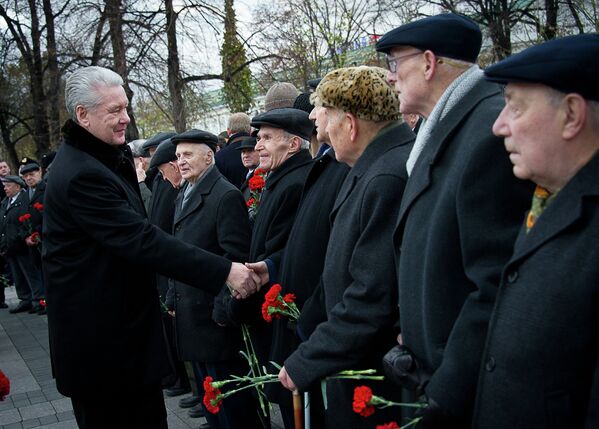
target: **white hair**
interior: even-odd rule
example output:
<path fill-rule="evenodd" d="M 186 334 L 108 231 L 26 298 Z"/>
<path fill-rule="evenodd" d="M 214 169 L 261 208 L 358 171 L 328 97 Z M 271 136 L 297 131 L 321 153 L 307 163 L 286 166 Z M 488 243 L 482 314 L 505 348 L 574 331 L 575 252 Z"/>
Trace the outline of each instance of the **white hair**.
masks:
<path fill-rule="evenodd" d="M 286 138 L 290 139 L 291 138 L 297 137 L 300 141 L 300 149 L 309 149 L 310 147 L 310 142 L 307 140 L 295 134 L 290 133 L 284 130 L 282 130 L 285 137 Z"/>
<path fill-rule="evenodd" d="M 68 114 L 71 119 L 77 122 L 76 111 L 76 107 L 80 105 L 89 110 L 95 108 L 100 104 L 101 98 L 97 90 L 100 87 L 110 87 L 123 85 L 123 80 L 118 74 L 111 70 L 102 67 L 94 66 L 91 66 L 78 69 L 67 78 L 65 89 L 65 103 Z"/>

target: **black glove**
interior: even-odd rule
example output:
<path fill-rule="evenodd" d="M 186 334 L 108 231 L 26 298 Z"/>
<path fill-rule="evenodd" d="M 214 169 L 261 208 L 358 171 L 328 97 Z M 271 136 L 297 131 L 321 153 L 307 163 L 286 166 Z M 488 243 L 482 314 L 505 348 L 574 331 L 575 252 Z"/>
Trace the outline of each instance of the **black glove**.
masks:
<path fill-rule="evenodd" d="M 431 373 L 423 368 L 409 348 L 403 345 L 397 345 L 383 356 L 383 368 L 386 375 L 390 380 L 406 389 L 414 392 L 419 396 L 424 393 L 424 389 L 431 377 Z"/>
<path fill-rule="evenodd" d="M 428 407 L 418 409 L 414 415 L 415 418 L 419 417 L 423 418 L 417 424 L 418 429 L 463 429 L 470 426 L 469 419 L 456 417 L 446 410 L 440 407 L 438 403 L 429 397 L 427 399 Z"/>

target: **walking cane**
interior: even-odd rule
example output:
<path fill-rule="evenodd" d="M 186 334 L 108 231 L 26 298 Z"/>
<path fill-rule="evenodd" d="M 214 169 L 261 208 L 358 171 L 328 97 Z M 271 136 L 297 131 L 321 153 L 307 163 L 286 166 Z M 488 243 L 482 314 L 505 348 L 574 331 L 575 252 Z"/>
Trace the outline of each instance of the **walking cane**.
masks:
<path fill-rule="evenodd" d="M 295 425 L 295 429 L 303 429 L 303 419 L 302 421 L 303 414 L 302 403 L 302 399 L 298 390 L 297 389 L 292 392 L 293 397 L 294 419 Z"/>
<path fill-rule="evenodd" d="M 308 392 L 304 392 L 304 429 L 311 429 L 311 425 L 310 406 L 310 393 Z"/>

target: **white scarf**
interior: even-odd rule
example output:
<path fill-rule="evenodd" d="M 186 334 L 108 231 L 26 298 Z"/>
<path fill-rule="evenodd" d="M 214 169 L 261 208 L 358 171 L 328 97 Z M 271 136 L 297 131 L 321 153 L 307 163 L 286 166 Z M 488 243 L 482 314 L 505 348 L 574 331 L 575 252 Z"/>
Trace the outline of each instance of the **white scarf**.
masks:
<path fill-rule="evenodd" d="M 433 109 L 428 119 L 424 120 L 416 137 L 415 142 L 406 164 L 408 175 L 410 175 L 417 160 L 422 151 L 428 142 L 433 131 L 438 124 L 453 108 L 459 104 L 462 100 L 483 77 L 483 72 L 477 65 L 473 65 L 465 72 L 452 82 L 444 92 Z"/>

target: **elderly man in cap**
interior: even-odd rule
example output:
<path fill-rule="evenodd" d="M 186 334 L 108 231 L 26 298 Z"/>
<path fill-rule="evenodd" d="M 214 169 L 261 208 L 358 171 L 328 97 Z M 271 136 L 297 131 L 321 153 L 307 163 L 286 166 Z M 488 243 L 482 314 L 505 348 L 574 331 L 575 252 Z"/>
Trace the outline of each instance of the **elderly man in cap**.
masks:
<path fill-rule="evenodd" d="M 226 147 L 217 152 L 215 156 L 215 163 L 220 172 L 231 183 L 238 188 L 240 188 L 247 174 L 247 169 L 242 163 L 237 150 L 242 141 L 250 136 L 251 129 L 250 124 L 250 118 L 246 113 L 238 112 L 233 114 L 229 117 L 227 129 L 228 138 Z"/>
<path fill-rule="evenodd" d="M 149 168 L 150 154 L 148 150 L 143 149 L 143 145 L 146 141 L 146 139 L 138 139 L 127 143 L 131 150 L 135 165 L 138 181 L 143 202 L 147 212 L 149 211 L 152 193 L 151 190 L 145 182 L 146 177 L 146 172 Z"/>
<path fill-rule="evenodd" d="M 53 371 L 59 392 L 71 398 L 76 419 L 80 428 L 167 428 L 166 414 L 160 381 L 169 371 L 154 272 L 158 272 L 210 293 L 220 293 L 225 282 L 238 297 L 246 297 L 256 290 L 257 276 L 243 265 L 176 239 L 148 222 L 139 192 L 133 161 L 125 140 L 125 131 L 129 122 L 127 111 L 128 102 L 121 77 L 109 69 L 94 66 L 77 69 L 66 80 L 65 97 L 69 118 L 63 127 L 64 141 L 57 155 L 46 188 L 44 230 L 43 268 L 47 283 L 49 336 Z M 119 380 L 117 389 L 106 380 Z"/>
<path fill-rule="evenodd" d="M 242 163 L 247 170 L 246 177 L 240 188 L 245 201 L 247 202 L 250 197 L 249 181 L 254 175 L 255 170 L 257 169 L 260 162 L 259 153 L 255 150 L 256 142 L 257 142 L 256 137 L 248 137 L 241 141 L 237 149 L 240 153 L 240 158 Z"/>
<path fill-rule="evenodd" d="M 245 203 L 239 190 L 224 178 L 215 165 L 214 155 L 218 141 L 217 136 L 207 132 L 193 129 L 170 138 L 176 150 L 177 163 L 185 183 L 175 203 L 176 207 L 173 226 L 173 235 L 181 240 L 227 258 L 232 261 L 242 262 L 248 259 L 250 232 Z M 216 380 L 228 378 L 231 374 L 243 376 L 247 371 L 238 353 L 242 348 L 240 327 L 227 327 L 220 324 L 218 309 L 223 302 L 222 295 L 229 295 L 227 287 L 223 285 L 219 294 L 197 289 L 183 282 L 174 280 L 169 295 L 174 296 L 175 327 L 177 348 L 180 359 L 191 362 L 200 376 L 199 383 L 209 375 Z M 212 429 L 233 429 L 241 427 L 260 427 L 257 412 L 250 392 L 246 391 L 225 400 L 218 415 L 207 414 L 206 419 Z"/>
<path fill-rule="evenodd" d="M 441 14 L 405 24 L 385 34 L 377 43 L 377 50 L 388 54 L 388 78 L 398 92 L 402 114 L 416 113 L 425 119 L 419 131 L 407 164 L 409 179 L 404 195 L 394 238 L 398 279 L 401 335 L 398 346 L 385 358 L 389 374 L 404 388 L 407 401 L 424 394 L 429 404 L 419 425 L 425 428 L 463 428 L 469 425 L 486 331 L 502 267 L 508 260 L 532 187 L 512 176 L 508 157 L 501 149 L 500 139 L 492 135 L 491 126 L 504 104 L 499 86 L 485 81 L 482 72 L 475 63 L 482 39 L 479 27 L 470 19 L 456 14 Z"/>
<path fill-rule="evenodd" d="M 7 262 L 11 270 L 18 297 L 20 301 L 18 305 L 10 310 L 10 314 L 28 311 L 32 313 L 41 311 L 40 301 L 43 297 L 43 291 L 40 268 L 35 266 L 29 254 L 29 250 L 25 240 L 30 234 L 27 228 L 31 226 L 31 217 L 24 219 L 29 209 L 29 199 L 26 189 L 26 183 L 18 176 L 8 175 L 2 178 L 2 182 L 6 196 L 0 206 L 0 252 Z"/>
<path fill-rule="evenodd" d="M 478 429 L 513 428 L 598 428 L 599 424 L 599 261 L 599 187 L 599 84 L 595 75 L 599 65 L 599 34 L 587 34 L 556 39 L 528 49 L 486 69 L 487 80 L 504 84 L 506 105 L 493 126 L 493 132 L 504 139 L 516 178 L 533 181 L 537 185 L 531 205 L 516 241 L 513 255 L 505 266 L 489 327 L 475 405 L 473 427 Z"/>
<path fill-rule="evenodd" d="M 331 230 L 320 283 L 327 318 L 298 349 L 286 359 L 278 377 L 287 389 L 305 390 L 326 377 L 342 370 L 380 368 L 383 355 L 391 346 L 396 334 L 394 326 L 397 319 L 397 294 L 392 242 L 394 224 L 388 219 L 394 219 L 399 210 L 402 193 L 407 180 L 405 165 L 415 137 L 406 124 L 400 122 L 399 101 L 393 89 L 386 81 L 386 73 L 384 69 L 362 66 L 335 70 L 324 76 L 312 98 L 315 106 L 324 108 L 327 116 L 326 129 L 337 160 L 348 164 L 351 168 L 340 190 L 330 215 Z M 372 428 L 375 423 L 384 423 L 398 413 L 387 410 L 377 412 L 376 421 L 367 420 L 352 410 L 351 404 L 355 384 L 348 380 L 327 382 L 328 408 L 326 412 L 327 427 Z M 393 399 L 394 386 L 386 382 L 371 382 L 376 393 Z"/>

